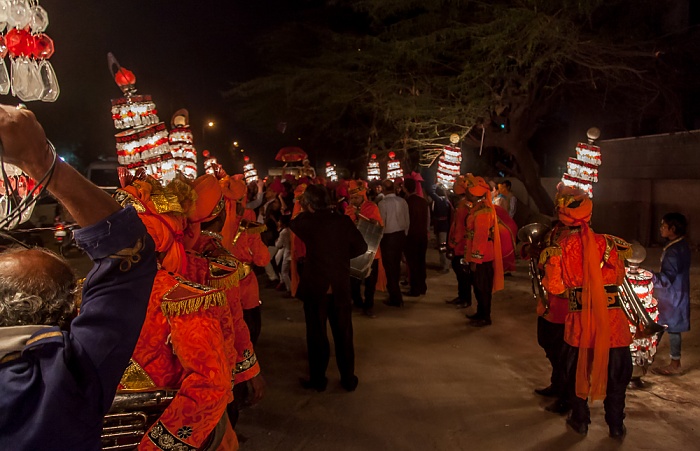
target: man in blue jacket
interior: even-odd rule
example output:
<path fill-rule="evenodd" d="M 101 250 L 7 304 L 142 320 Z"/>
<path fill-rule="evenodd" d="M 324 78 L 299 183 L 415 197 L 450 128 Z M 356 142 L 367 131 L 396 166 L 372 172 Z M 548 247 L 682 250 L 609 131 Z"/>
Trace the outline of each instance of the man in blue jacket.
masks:
<path fill-rule="evenodd" d="M 652 369 L 653 373 L 666 376 L 682 374 L 681 361 L 681 333 L 690 330 L 690 277 L 691 251 L 685 236 L 687 228 L 687 221 L 684 215 L 677 213 L 668 213 L 662 219 L 660 228 L 661 236 L 669 241 L 664 248 L 661 259 L 661 271 L 653 274 L 654 293 L 658 301 L 659 318 L 658 323 L 667 326 L 667 332 L 669 337 L 671 362 L 668 366 Z"/>
<path fill-rule="evenodd" d="M 55 156 L 47 142 L 43 129 L 31 112 L 0 105 L 0 137 L 3 161 L 19 167 L 35 180 L 40 180 L 54 169 L 45 186 L 64 206 L 83 229 L 75 232 L 76 241 L 85 250 L 95 263 L 83 286 L 80 314 L 77 314 L 79 292 L 72 270 L 64 259 L 44 249 L 12 249 L 0 254 L 0 450 L 99 450 L 104 415 L 109 410 L 119 381 L 136 344 L 145 315 L 149 296 L 156 270 L 154 245 L 133 208 L 122 209 L 113 199 Z"/>

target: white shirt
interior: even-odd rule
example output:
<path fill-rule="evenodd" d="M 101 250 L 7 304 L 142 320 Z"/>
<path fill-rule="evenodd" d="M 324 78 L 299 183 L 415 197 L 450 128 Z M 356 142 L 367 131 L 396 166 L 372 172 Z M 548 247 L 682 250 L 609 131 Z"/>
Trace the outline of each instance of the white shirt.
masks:
<path fill-rule="evenodd" d="M 408 205 L 406 201 L 402 198 L 393 193 L 389 194 L 385 194 L 384 198 L 379 202 L 378 206 L 384 225 L 384 232 L 385 234 L 403 231 L 407 235 L 410 223 Z"/>

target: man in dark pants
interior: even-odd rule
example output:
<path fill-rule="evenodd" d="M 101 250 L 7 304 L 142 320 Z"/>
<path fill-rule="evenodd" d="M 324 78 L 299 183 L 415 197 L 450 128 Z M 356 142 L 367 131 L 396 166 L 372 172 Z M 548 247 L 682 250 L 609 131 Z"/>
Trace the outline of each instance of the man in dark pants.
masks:
<path fill-rule="evenodd" d="M 465 258 L 469 263 L 475 297 L 477 301 L 477 310 L 475 314 L 466 316 L 471 320 L 470 325 L 477 327 L 491 326 L 491 309 L 492 293 L 504 289 L 502 256 L 500 238 L 496 213 L 490 199 L 490 187 L 483 178 L 467 174 L 468 192 L 474 205 L 467 219 L 467 233 Z"/>
<path fill-rule="evenodd" d="M 399 284 L 401 257 L 410 223 L 408 205 L 405 200 L 395 194 L 394 182 L 388 178 L 382 182 L 384 197 L 378 205 L 384 225 L 384 233 L 380 245 L 387 281 L 387 290 L 390 298 L 384 303 L 390 306 L 399 307 L 403 306 L 403 299 Z"/>
<path fill-rule="evenodd" d="M 427 290 L 426 279 L 426 257 L 428 241 L 428 232 L 430 213 L 427 201 L 423 197 L 416 195 L 416 180 L 411 178 L 406 178 L 404 182 L 404 188 L 408 195 L 405 200 L 408 205 L 409 215 L 409 227 L 404 250 L 409 273 L 410 291 L 405 295 L 410 296 L 419 296 L 425 294 Z"/>
<path fill-rule="evenodd" d="M 326 371 L 330 356 L 330 349 L 326 328 L 326 322 L 330 323 L 335 346 L 336 359 L 341 378 L 341 385 L 348 391 L 354 391 L 359 381 L 354 372 L 354 352 L 351 314 L 352 306 L 350 291 L 350 260 L 366 252 L 368 245 L 349 217 L 333 212 L 329 209 L 330 202 L 326 189 L 319 185 L 309 185 L 300 200 L 303 211 L 290 223 L 290 228 L 306 245 L 306 257 L 297 294 L 304 304 L 310 376 L 308 380 L 301 380 L 303 388 L 324 391 L 327 385 Z"/>
<path fill-rule="evenodd" d="M 458 284 L 458 297 L 445 302 L 455 305 L 459 308 L 469 308 L 472 304 L 472 297 L 471 276 L 468 266 L 463 264 L 465 248 L 466 248 L 466 221 L 471 209 L 472 205 L 465 197 L 467 186 L 467 180 L 465 176 L 460 175 L 455 182 L 453 188 L 455 195 L 459 196 L 456 201 L 456 206 L 451 225 L 449 229 L 449 235 L 447 243 L 449 254 L 451 254 L 451 265 L 456 276 Z"/>
<path fill-rule="evenodd" d="M 579 189 L 559 185 L 555 203 L 559 220 L 571 230 L 569 234 L 557 241 L 556 245 L 544 250 L 545 266 L 544 287 L 550 293 L 558 296 L 568 292 L 569 312 L 565 321 L 564 337 L 568 351 L 566 363 L 566 384 L 572 411 L 566 423 L 576 432 L 583 435 L 587 434 L 590 415 L 588 400 L 604 399 L 605 417 L 611 438 L 622 438 L 626 432 L 624 424 L 625 392 L 632 375 L 632 360 L 629 346 L 632 340 L 628 322 L 619 300 L 618 287 L 625 277 L 624 260 L 609 237 L 594 233 L 589 225 L 593 204 L 587 193 Z"/>

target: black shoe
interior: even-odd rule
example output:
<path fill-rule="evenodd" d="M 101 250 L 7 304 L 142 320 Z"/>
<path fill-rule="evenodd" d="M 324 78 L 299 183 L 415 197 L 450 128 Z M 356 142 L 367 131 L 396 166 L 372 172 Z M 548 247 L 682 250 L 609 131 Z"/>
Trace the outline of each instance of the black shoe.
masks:
<path fill-rule="evenodd" d="M 373 309 L 364 309 L 363 312 L 363 314 L 369 318 L 376 318 L 376 316 L 374 313 Z"/>
<path fill-rule="evenodd" d="M 638 378 L 636 377 L 631 379 L 629 383 L 627 388 L 631 390 L 643 390 L 647 387 L 646 386 L 645 382 L 640 377 Z"/>
<path fill-rule="evenodd" d="M 622 425 L 618 426 L 609 426 L 609 435 L 611 438 L 618 439 L 624 438 L 626 434 L 626 428 L 623 423 Z"/>
<path fill-rule="evenodd" d="M 481 319 L 481 316 L 477 313 L 473 313 L 475 314 L 469 314 L 465 315 L 467 319 L 473 320 L 477 320 Z"/>
<path fill-rule="evenodd" d="M 403 306 L 403 302 L 394 302 L 387 300 L 383 301 L 383 303 L 388 306 L 395 307 L 401 307 Z"/>
<path fill-rule="evenodd" d="M 540 389 L 535 389 L 534 392 L 539 395 L 547 397 L 556 397 L 559 395 L 552 385 L 548 386 L 548 387 Z"/>
<path fill-rule="evenodd" d="M 567 414 L 571 409 L 568 403 L 560 399 L 545 407 L 545 410 L 549 412 L 561 415 Z"/>
<path fill-rule="evenodd" d="M 483 327 L 492 325 L 492 321 L 488 319 L 475 319 L 477 320 L 472 320 L 469 324 L 470 326 L 477 327 Z"/>
<path fill-rule="evenodd" d="M 357 376 L 354 375 L 349 378 L 345 379 L 341 379 L 341 385 L 346 391 L 350 392 L 354 391 L 357 387 L 359 381 L 357 377 Z"/>
<path fill-rule="evenodd" d="M 419 297 L 421 294 L 414 292 L 410 292 L 411 291 L 407 292 L 402 292 L 403 296 L 412 297 Z"/>
<path fill-rule="evenodd" d="M 465 303 L 467 302 L 463 303 L 456 304 L 456 308 L 459 309 L 465 309 L 471 307 L 471 303 Z"/>
<path fill-rule="evenodd" d="M 566 423 L 573 431 L 581 435 L 587 435 L 588 429 L 588 424 L 584 423 L 581 423 L 577 422 L 570 418 L 567 418 Z"/>
<path fill-rule="evenodd" d="M 471 302 L 463 299 L 459 297 L 457 297 L 451 300 L 445 301 L 446 304 L 457 305 L 461 305 L 466 304 L 471 305 Z"/>
<path fill-rule="evenodd" d="M 299 380 L 301 385 L 304 389 L 315 390 L 318 392 L 322 392 L 326 390 L 328 380 L 325 377 L 321 380 L 315 380 L 300 378 Z"/>

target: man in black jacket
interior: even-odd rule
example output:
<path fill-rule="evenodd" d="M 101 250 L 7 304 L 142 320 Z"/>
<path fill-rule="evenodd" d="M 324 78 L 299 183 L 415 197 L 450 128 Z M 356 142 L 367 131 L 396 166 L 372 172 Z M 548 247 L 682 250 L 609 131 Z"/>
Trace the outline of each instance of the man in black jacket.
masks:
<path fill-rule="evenodd" d="M 367 244 L 349 217 L 330 211 L 328 194 L 324 187 L 319 185 L 309 185 L 300 201 L 303 211 L 290 223 L 290 228 L 306 245 L 306 257 L 297 294 L 304 304 L 310 376 L 308 380 L 302 380 L 302 387 L 324 392 L 327 384 L 326 371 L 330 356 L 330 349 L 325 322 L 330 323 L 335 345 L 336 360 L 341 377 L 341 385 L 348 391 L 354 391 L 359 381 L 354 372 L 354 352 L 351 314 L 352 308 L 350 289 L 350 259 L 367 252 Z"/>

